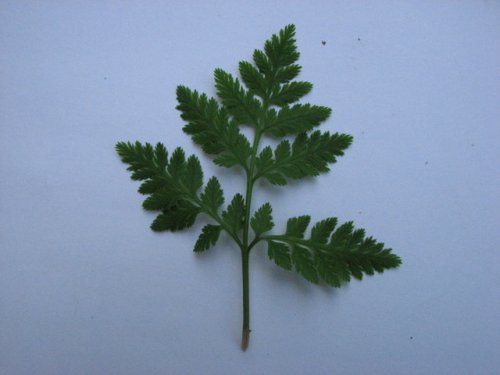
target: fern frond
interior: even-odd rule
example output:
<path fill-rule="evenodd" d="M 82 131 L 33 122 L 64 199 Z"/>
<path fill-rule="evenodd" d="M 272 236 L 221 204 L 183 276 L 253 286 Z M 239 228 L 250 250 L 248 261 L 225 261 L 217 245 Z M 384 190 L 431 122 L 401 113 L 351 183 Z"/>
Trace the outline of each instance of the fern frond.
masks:
<path fill-rule="evenodd" d="M 352 143 L 352 135 L 324 132 L 314 129 L 331 117 L 331 108 L 299 102 L 314 88 L 310 82 L 295 80 L 301 70 L 295 36 L 295 25 L 288 25 L 264 43 L 264 50 L 254 49 L 252 62 L 242 61 L 238 64 L 241 80 L 218 68 L 214 74 L 217 99 L 179 85 L 176 91 L 179 111 L 184 122 L 183 131 L 208 154 L 212 155 L 215 164 L 222 167 L 240 166 L 245 171 L 246 191 L 242 194 L 237 192 L 225 208 L 224 193 L 218 178 L 212 176 L 204 186 L 201 163 L 195 155 L 187 155 L 179 146 L 170 155 L 163 144 L 119 142 L 115 147 L 122 161 L 127 164 L 133 180 L 141 181 L 138 191 L 146 197 L 142 204 L 145 210 L 159 213 L 151 225 L 153 231 L 176 231 L 192 226 L 199 214 L 205 214 L 214 222 L 204 225 L 194 245 L 194 252 L 204 252 L 215 245 L 223 231 L 233 239 L 239 248 L 242 257 L 243 307 L 242 350 L 247 349 L 250 332 L 249 321 L 249 253 L 260 241 L 267 241 L 269 258 L 277 265 L 286 270 L 294 270 L 308 281 L 317 284 L 321 282 L 337 287 L 346 282 L 399 266 L 402 260 L 382 243 L 365 235 L 364 229 L 356 229 L 351 221 L 337 227 L 337 219 L 333 217 L 318 221 L 307 234 L 311 219 L 308 215 L 289 218 L 283 235 L 270 234 L 274 226 L 271 204 L 265 203 L 252 213 L 253 189 L 257 181 L 262 178 L 275 185 L 286 185 L 290 179 L 302 179 L 328 172 L 330 167 Z M 261 141 L 268 136 L 282 139 L 275 147 L 267 146 L 261 147 Z M 240 130 L 240 126 L 250 126 L 254 132 L 253 145 Z"/>

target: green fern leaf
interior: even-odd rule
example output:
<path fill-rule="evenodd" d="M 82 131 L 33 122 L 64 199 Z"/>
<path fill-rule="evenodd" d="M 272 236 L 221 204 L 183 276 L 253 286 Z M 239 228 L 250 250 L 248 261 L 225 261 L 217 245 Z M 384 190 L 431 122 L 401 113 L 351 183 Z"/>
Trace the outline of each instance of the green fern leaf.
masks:
<path fill-rule="evenodd" d="M 291 218 L 287 221 L 286 236 L 294 238 L 304 238 L 304 233 L 308 226 L 310 222 L 311 217 L 307 215 Z"/>
<path fill-rule="evenodd" d="M 285 106 L 289 104 L 293 103 L 297 101 L 309 93 L 312 89 L 312 84 L 308 82 L 296 82 L 298 81 L 284 84 L 272 95 L 271 104 L 279 106 Z"/>
<path fill-rule="evenodd" d="M 326 244 L 328 241 L 337 223 L 337 218 L 328 218 L 321 221 L 317 222 L 314 226 L 311 231 L 311 241 L 316 242 L 322 244 Z"/>
<path fill-rule="evenodd" d="M 401 264 L 400 258 L 389 249 L 384 248 L 384 244 L 376 242 L 372 237 L 365 238 L 365 231 L 361 229 L 354 229 L 353 222 L 346 222 L 333 231 L 337 222 L 337 218 L 329 218 L 316 223 L 313 228 L 309 239 L 304 239 L 304 234 L 310 221 L 310 216 L 300 216 L 288 220 L 286 234 L 279 236 L 271 235 L 263 237 L 268 240 L 268 245 L 277 248 L 276 243 L 282 243 L 279 246 L 280 254 L 286 254 L 292 250 L 292 262 L 296 271 L 309 281 L 316 283 L 321 279 L 330 286 L 339 287 L 344 282 L 350 281 L 351 277 L 361 280 L 364 274 L 371 275 L 375 272 L 382 272 L 386 269 L 395 268 Z M 285 250 L 283 246 L 288 246 L 289 250 Z"/>
<path fill-rule="evenodd" d="M 330 170 L 328 164 L 337 162 L 337 157 L 343 155 L 345 150 L 351 143 L 352 137 L 348 135 L 336 133 L 332 135 L 328 132 L 323 133 L 316 131 L 309 136 L 303 133 L 296 137 L 292 145 L 286 140 L 282 141 L 277 147 L 274 153 L 274 159 L 267 158 L 266 162 L 257 165 L 257 171 L 255 179 L 263 177 L 273 184 L 285 185 L 287 178 L 294 179 L 299 179 L 311 176 L 316 176 L 322 173 L 326 173 Z"/>
<path fill-rule="evenodd" d="M 208 224 L 203 227 L 202 232 L 198 238 L 194 248 L 194 252 L 200 252 L 204 251 L 208 249 L 212 246 L 215 245 L 219 237 L 222 227 L 219 225 L 214 225 Z"/>
<path fill-rule="evenodd" d="M 294 63 L 298 60 L 300 55 L 296 48 L 295 31 L 295 25 L 287 25 L 280 31 L 278 35 L 273 35 L 271 39 L 265 42 L 264 49 L 267 57 L 275 70 Z"/>
<path fill-rule="evenodd" d="M 167 170 L 172 179 L 177 179 L 181 177 L 184 173 L 186 165 L 185 153 L 183 149 L 179 147 L 177 147 L 172 154 L 168 165 Z"/>
<path fill-rule="evenodd" d="M 289 64 L 291 65 L 284 66 L 278 69 L 275 73 L 274 77 L 274 81 L 277 83 L 287 83 L 298 76 L 300 73 L 301 69 L 300 65 L 294 64 Z"/>
<path fill-rule="evenodd" d="M 312 255 L 309 250 L 303 247 L 295 244 L 292 248 L 292 260 L 296 271 L 301 275 L 307 280 L 315 284 L 319 283 L 319 278 L 317 272 Z"/>
<path fill-rule="evenodd" d="M 222 213 L 222 218 L 224 221 L 232 230 L 235 233 L 239 232 L 243 227 L 245 211 L 245 205 L 243 197 L 241 194 L 236 194 L 233 198 L 230 204 L 227 208 L 227 210 Z"/>
<path fill-rule="evenodd" d="M 274 226 L 271 204 L 265 203 L 253 213 L 252 198 L 257 181 L 262 178 L 275 185 L 286 185 L 290 179 L 301 179 L 326 173 L 352 143 L 352 135 L 324 132 L 315 129 L 331 116 L 331 108 L 299 102 L 314 88 L 310 82 L 295 80 L 301 70 L 295 36 L 295 25 L 288 25 L 264 43 L 264 50 L 254 49 L 252 62 L 242 61 L 238 64 L 241 80 L 220 69 L 216 69 L 214 74 L 217 99 L 179 85 L 176 92 L 180 116 L 185 123 L 182 129 L 206 153 L 213 156 L 214 164 L 223 167 L 241 166 L 246 178 L 246 192 L 235 194 L 224 211 L 224 194 L 218 178 L 212 176 L 204 186 L 202 168 L 197 155 L 187 155 L 179 146 L 170 155 L 163 144 L 119 142 L 116 146 L 116 151 L 131 173 L 131 179 L 140 181 L 139 192 L 145 196 L 143 209 L 159 213 L 151 225 L 153 231 L 178 231 L 192 226 L 199 214 L 204 214 L 213 222 L 204 226 L 194 246 L 194 252 L 203 252 L 216 244 L 223 230 L 235 241 L 241 252 L 243 277 L 243 314 L 242 349 L 246 350 L 250 333 L 249 320 L 249 255 L 259 242 L 266 241 L 269 259 L 285 270 L 293 270 L 310 282 L 317 284 L 321 282 L 336 288 L 354 278 L 361 280 L 364 276 L 398 267 L 402 260 L 382 243 L 366 235 L 364 229 L 356 229 L 352 221 L 337 226 L 337 218 L 331 217 L 315 223 L 308 234 L 311 217 L 307 215 L 289 218 L 283 235 L 275 235 L 270 232 Z M 254 133 L 252 145 L 239 128 L 248 124 Z M 265 137 L 284 138 L 276 145 L 261 146 Z"/>
<path fill-rule="evenodd" d="M 267 115 L 268 117 L 268 124 L 265 131 L 276 137 L 280 137 L 308 132 L 328 119 L 331 113 L 331 109 L 327 107 L 311 105 L 309 104 L 296 104 L 291 107 L 286 106 L 277 112 L 273 109 L 270 109 Z"/>
<path fill-rule="evenodd" d="M 194 194 L 200 189 L 203 184 L 203 174 L 199 160 L 196 156 L 192 155 L 187 159 L 185 170 L 180 182 L 186 187 L 188 191 Z"/>
<path fill-rule="evenodd" d="M 197 156 L 191 156 L 186 160 L 184 151 L 180 148 L 176 148 L 168 160 L 168 153 L 165 147 L 160 143 L 153 147 L 150 143 L 141 144 L 140 142 L 132 143 L 119 142 L 115 147 L 123 162 L 129 165 L 128 170 L 132 172 L 131 179 L 144 181 L 138 191 L 148 196 L 143 203 L 144 209 L 151 211 L 161 211 L 151 225 L 152 231 L 175 231 L 192 226 L 197 216 L 201 211 L 201 207 L 191 202 L 196 195 L 203 182 L 203 174 Z"/>
<path fill-rule="evenodd" d="M 194 223 L 197 216 L 200 212 L 199 208 L 183 200 L 179 200 L 176 204 L 165 208 L 162 213 L 158 215 L 151 225 L 151 229 L 154 231 L 176 231 L 191 227 Z"/>
<path fill-rule="evenodd" d="M 278 242 L 272 241 L 268 241 L 268 254 L 269 258 L 275 262 L 279 266 L 287 270 L 292 270 L 292 262 L 289 249 L 285 244 Z"/>
<path fill-rule="evenodd" d="M 218 96 L 227 110 L 239 124 L 251 125 L 256 127 L 260 125 L 258 121 L 262 108 L 260 102 L 249 92 L 246 91 L 241 85 L 238 79 L 227 73 L 221 69 L 216 69 L 214 74 L 217 92 Z"/>
<path fill-rule="evenodd" d="M 272 209 L 270 203 L 266 203 L 260 207 L 255 213 L 251 220 L 250 224 L 256 236 L 260 236 L 262 234 L 271 230 L 274 226 L 272 215 Z"/>
<path fill-rule="evenodd" d="M 239 64 L 239 70 L 242 80 L 248 89 L 249 89 L 254 93 L 262 98 L 266 98 L 268 94 L 268 86 L 266 82 L 266 79 L 260 71 L 250 63 L 242 60 Z"/>
<path fill-rule="evenodd" d="M 216 177 L 212 177 L 208 182 L 203 193 L 202 193 L 200 197 L 203 204 L 210 210 L 215 213 L 224 202 L 224 198 L 222 189 L 218 180 Z"/>
<path fill-rule="evenodd" d="M 263 51 L 256 49 L 253 54 L 253 60 L 259 71 L 268 81 L 273 74 L 273 67 L 271 62 Z"/>
<path fill-rule="evenodd" d="M 240 132 L 238 126 L 234 122 L 229 119 L 226 109 L 221 108 L 214 98 L 209 99 L 204 93 L 200 95 L 197 91 L 193 91 L 183 86 L 177 86 L 177 99 L 179 103 L 176 108 L 181 112 L 181 118 L 189 123 L 182 128 L 185 133 L 191 135 L 194 142 L 202 147 L 205 152 L 217 156 L 214 161 L 218 165 L 228 167 L 239 165 L 246 169 L 249 157 L 251 153 L 251 148 L 247 138 Z"/>

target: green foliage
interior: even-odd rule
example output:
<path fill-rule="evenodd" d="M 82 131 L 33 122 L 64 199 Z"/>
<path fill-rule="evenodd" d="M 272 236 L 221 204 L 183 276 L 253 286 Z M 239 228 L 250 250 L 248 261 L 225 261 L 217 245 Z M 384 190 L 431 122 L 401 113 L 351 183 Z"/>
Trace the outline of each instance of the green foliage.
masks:
<path fill-rule="evenodd" d="M 297 238 L 304 238 L 304 233 L 311 219 L 309 215 L 302 216 L 291 218 L 287 221 L 286 234 L 287 236 Z"/>
<path fill-rule="evenodd" d="M 219 207 L 223 206 L 224 200 L 223 192 L 219 182 L 216 177 L 212 177 L 208 182 L 203 193 L 202 193 L 200 197 L 202 202 L 210 211 L 215 213 L 218 212 Z"/>
<path fill-rule="evenodd" d="M 275 262 L 279 266 L 287 270 L 292 270 L 292 263 L 290 254 L 288 246 L 280 242 L 268 241 L 268 254 L 269 258 Z"/>
<path fill-rule="evenodd" d="M 259 236 L 266 232 L 270 231 L 274 226 L 272 215 L 272 209 L 270 203 L 266 203 L 260 207 L 255 213 L 251 220 L 250 224 L 256 236 Z"/>
<path fill-rule="evenodd" d="M 315 127 L 326 121 L 331 114 L 331 109 L 327 107 L 308 104 L 296 104 L 291 107 L 286 106 L 277 111 L 273 108 L 269 109 L 267 116 L 268 120 L 265 129 L 265 131 L 276 137 L 283 137 L 287 135 L 294 135 L 307 132 L 311 130 Z"/>
<path fill-rule="evenodd" d="M 278 185 L 285 185 L 288 179 L 299 179 L 311 176 L 316 176 L 322 173 L 326 173 L 330 170 L 328 164 L 336 162 L 338 156 L 343 156 L 345 148 L 348 148 L 352 141 L 352 137 L 348 135 L 336 133 L 332 135 L 328 132 L 322 133 L 319 131 L 315 131 L 309 136 L 304 133 L 299 134 L 295 139 L 291 146 L 289 140 L 283 140 L 276 148 L 273 153 L 270 147 L 265 147 L 257 158 L 256 166 L 257 171 L 255 179 L 263 177 L 267 179 L 271 184 Z"/>
<path fill-rule="evenodd" d="M 188 122 L 183 128 L 185 133 L 191 135 L 194 142 L 202 147 L 205 152 L 217 156 L 214 161 L 217 165 L 228 167 L 239 165 L 246 169 L 251 152 L 251 148 L 248 140 L 240 131 L 237 124 L 228 115 L 227 109 L 221 108 L 215 99 L 206 96 L 183 86 L 178 86 L 177 91 L 177 99 L 179 103 L 177 108 L 181 113 L 181 118 Z"/>
<path fill-rule="evenodd" d="M 381 273 L 386 269 L 398 267 L 401 262 L 400 258 L 371 237 L 365 237 L 365 232 L 362 228 L 355 230 L 352 222 L 348 222 L 335 229 L 337 222 L 337 218 L 328 218 L 315 224 L 311 231 L 310 239 L 304 239 L 305 233 L 310 221 L 309 215 L 288 219 L 286 234 L 265 237 L 268 243 L 268 255 L 277 265 L 290 270 L 292 264 L 297 272 L 312 283 L 318 283 L 320 279 L 330 286 L 339 287 L 341 283 L 350 281 L 351 277 L 361 280 L 364 274 L 373 275 L 375 271 Z M 284 259 L 291 259 L 287 266 L 283 267 Z"/>
<path fill-rule="evenodd" d="M 217 92 L 217 95 L 228 112 L 238 124 L 244 124 L 248 125 L 259 126 L 259 118 L 262 111 L 262 104 L 254 97 L 252 93 L 245 90 L 241 85 L 238 79 L 233 78 L 232 76 L 221 69 L 216 69 L 214 74 Z"/>
<path fill-rule="evenodd" d="M 203 227 L 202 232 L 199 237 L 195 245 L 194 250 L 196 252 L 201 252 L 205 250 L 214 245 L 217 241 L 219 237 L 222 227 L 219 225 L 214 225 L 208 224 Z"/>
<path fill-rule="evenodd" d="M 146 196 L 143 205 L 144 210 L 159 212 L 150 228 L 155 231 L 176 231 L 192 226 L 199 214 L 204 214 L 213 222 L 204 226 L 194 246 L 194 252 L 204 252 L 216 244 L 222 231 L 231 236 L 242 252 L 244 316 L 242 349 L 248 344 L 249 331 L 248 255 L 259 242 L 267 243 L 268 256 L 278 266 L 289 271 L 294 270 L 308 281 L 316 284 L 322 282 L 333 287 L 338 287 L 354 278 L 358 278 L 400 266 L 400 258 L 371 237 L 366 237 L 364 229 L 355 229 L 351 221 L 337 227 L 337 218 L 328 218 L 317 222 L 308 233 L 311 217 L 307 215 L 289 218 L 283 235 L 268 234 L 274 227 L 271 204 L 265 203 L 252 214 L 252 200 L 254 184 L 261 178 L 274 185 L 286 185 L 290 179 L 301 179 L 326 173 L 352 143 L 352 135 L 315 129 L 330 117 L 331 109 L 324 106 L 298 102 L 314 88 L 310 82 L 295 80 L 301 71 L 295 37 L 295 26 L 289 25 L 265 42 L 263 50 L 254 50 L 252 62 L 242 61 L 238 65 L 241 80 L 221 69 L 216 69 L 214 74 L 217 99 L 181 85 L 177 87 L 176 95 L 181 118 L 186 122 L 182 130 L 213 159 L 218 166 L 227 167 L 240 166 L 246 175 L 246 190 L 244 194 L 236 193 L 226 207 L 223 190 L 217 177 L 209 178 L 206 185 L 199 159 L 195 155 L 187 156 L 181 148 L 176 148 L 170 155 L 163 144 L 119 142 L 116 149 L 123 162 L 127 164 L 133 180 L 142 181 L 138 192 Z M 252 145 L 240 129 L 248 125 L 255 134 Z M 261 144 L 266 136 L 281 139 L 275 147 Z"/>
<path fill-rule="evenodd" d="M 169 158 L 166 149 L 160 142 L 154 147 L 148 143 L 142 145 L 141 143 L 119 142 L 115 147 L 123 162 L 129 164 L 128 170 L 132 172 L 131 179 L 144 181 L 139 188 L 139 192 L 148 196 L 143 203 L 144 209 L 152 211 L 161 211 L 150 227 L 155 231 L 163 231 L 168 230 L 175 231 L 192 226 L 197 216 L 200 212 L 200 208 L 190 200 L 190 196 L 201 186 L 203 175 L 198 158 L 193 155 L 186 161 L 184 151 L 178 147 Z"/>
<path fill-rule="evenodd" d="M 234 233 L 238 233 L 242 229 L 244 224 L 245 206 L 244 199 L 242 195 L 238 193 L 233 198 L 230 204 L 227 208 L 227 210 L 222 213 L 222 219 L 226 222 L 228 226 Z"/>
<path fill-rule="evenodd" d="M 173 204 L 162 209 L 162 213 L 158 215 L 151 225 L 151 229 L 157 232 L 170 230 L 171 231 L 175 231 L 190 227 L 194 224 L 196 218 L 200 211 L 199 208 L 184 200 L 180 200 L 175 204 Z"/>

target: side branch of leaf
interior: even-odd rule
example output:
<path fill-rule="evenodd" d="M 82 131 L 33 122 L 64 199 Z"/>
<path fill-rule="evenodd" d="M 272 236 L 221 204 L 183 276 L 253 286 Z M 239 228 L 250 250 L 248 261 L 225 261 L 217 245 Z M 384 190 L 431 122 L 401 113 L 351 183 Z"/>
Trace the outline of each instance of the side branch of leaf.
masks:
<path fill-rule="evenodd" d="M 221 217 L 218 213 L 209 208 L 205 205 L 203 203 L 198 197 L 199 196 L 194 196 L 192 202 L 199 206 L 202 212 L 206 214 L 214 220 L 230 235 L 240 248 L 242 248 L 243 244 L 238 236 Z"/>
<path fill-rule="evenodd" d="M 202 202 L 198 195 L 191 192 L 186 187 L 181 181 L 173 179 L 169 174 L 167 170 L 163 170 L 165 177 L 171 181 L 178 187 L 183 196 L 183 198 L 199 208 L 202 213 L 204 213 L 214 220 L 223 228 L 233 239 L 238 245 L 241 248 L 243 245 L 239 237 L 222 218 L 217 211 L 215 211 Z"/>
<path fill-rule="evenodd" d="M 345 149 L 352 143 L 352 137 L 344 134 L 314 131 L 309 137 L 304 133 L 298 135 L 292 145 L 286 140 L 282 141 L 277 147 L 274 152 L 274 158 L 270 148 L 265 148 L 259 157 L 261 161 L 260 167 L 254 177 L 254 182 L 262 177 L 267 178 L 272 184 L 281 185 L 285 185 L 287 182 L 286 178 L 298 179 L 310 176 L 315 176 L 329 171 L 328 163 L 336 163 L 336 158 L 343 155 Z"/>
<path fill-rule="evenodd" d="M 139 189 L 141 193 L 149 195 L 145 202 L 150 202 L 147 209 L 157 211 L 162 209 L 162 202 L 169 206 L 177 202 L 191 205 L 200 212 L 204 213 L 217 222 L 233 239 L 241 247 L 242 243 L 238 236 L 221 217 L 218 212 L 211 208 L 201 200 L 197 192 L 202 184 L 202 172 L 196 157 L 191 156 L 186 164 L 184 153 L 179 147 L 174 151 L 169 163 L 167 149 L 159 142 L 155 148 L 148 143 L 142 145 L 139 141 L 133 144 L 129 142 L 119 142 L 116 149 L 123 161 L 129 165 L 128 170 L 132 171 L 132 180 L 145 180 Z M 194 171 L 189 165 L 195 165 Z"/>
<path fill-rule="evenodd" d="M 200 94 L 195 90 L 191 90 L 184 86 L 177 86 L 177 99 L 180 104 L 176 107 L 181 113 L 181 117 L 188 122 L 183 128 L 184 132 L 190 135 L 195 143 L 201 146 L 204 151 L 209 154 L 217 155 L 214 161 L 217 165 L 231 167 L 237 164 L 248 170 L 248 159 L 250 152 L 250 146 L 248 140 L 240 131 L 236 123 L 229 118 L 226 109 L 220 107 L 216 100 L 212 98 L 208 98 L 206 94 Z"/>
<path fill-rule="evenodd" d="M 372 237 L 364 238 L 364 230 L 359 230 L 351 233 L 340 233 L 334 234 L 329 244 L 311 240 L 285 235 L 264 235 L 259 239 L 268 241 L 270 258 L 274 260 L 277 265 L 288 270 L 292 270 L 292 263 L 296 271 L 309 281 L 316 284 L 321 279 L 331 286 L 338 287 L 344 282 L 350 281 L 351 277 L 361 280 L 364 274 L 373 275 L 375 271 L 381 273 L 387 269 L 399 267 L 402 260 L 389 249 L 385 249 L 383 243 L 377 243 Z M 350 225 L 343 225 L 338 231 L 345 229 Z"/>

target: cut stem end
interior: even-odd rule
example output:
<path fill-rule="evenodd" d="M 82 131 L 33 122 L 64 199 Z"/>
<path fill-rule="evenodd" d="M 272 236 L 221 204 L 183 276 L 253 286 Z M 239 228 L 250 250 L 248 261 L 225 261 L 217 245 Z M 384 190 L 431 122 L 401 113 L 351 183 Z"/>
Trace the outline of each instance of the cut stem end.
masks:
<path fill-rule="evenodd" d="M 248 349 L 250 334 L 250 329 L 246 328 L 244 328 L 242 332 L 242 338 L 241 347 L 242 351 L 246 351 L 247 347 Z"/>

